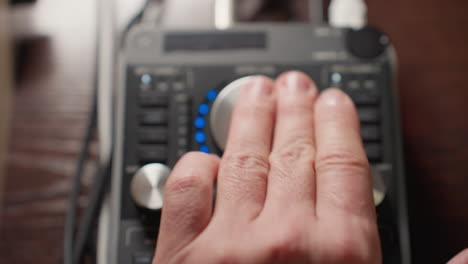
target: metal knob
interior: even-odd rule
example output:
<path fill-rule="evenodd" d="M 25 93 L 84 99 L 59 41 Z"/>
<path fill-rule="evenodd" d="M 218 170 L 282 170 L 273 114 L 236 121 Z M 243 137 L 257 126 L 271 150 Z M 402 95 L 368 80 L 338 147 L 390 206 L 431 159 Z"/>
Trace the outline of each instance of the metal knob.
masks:
<path fill-rule="evenodd" d="M 211 132 L 214 139 L 218 147 L 222 150 L 224 150 L 226 145 L 229 131 L 232 114 L 234 108 L 238 93 L 243 86 L 254 77 L 252 76 L 248 76 L 236 80 L 227 85 L 219 94 L 216 99 L 212 107 L 210 114 L 210 120 Z"/>
<path fill-rule="evenodd" d="M 163 199 L 164 187 L 171 170 L 165 165 L 156 163 L 146 165 L 139 169 L 133 177 L 131 181 L 130 189 L 132 198 L 136 204 L 144 208 L 152 210 L 157 210 L 162 209 L 163 205 Z"/>
<path fill-rule="evenodd" d="M 383 174 L 391 169 L 387 164 L 383 164 L 379 165 L 373 166 L 371 168 L 371 173 L 373 185 L 373 192 L 374 202 L 375 206 L 376 206 L 380 205 L 383 201 L 386 195 L 386 187 L 384 182 L 384 178 Z"/>

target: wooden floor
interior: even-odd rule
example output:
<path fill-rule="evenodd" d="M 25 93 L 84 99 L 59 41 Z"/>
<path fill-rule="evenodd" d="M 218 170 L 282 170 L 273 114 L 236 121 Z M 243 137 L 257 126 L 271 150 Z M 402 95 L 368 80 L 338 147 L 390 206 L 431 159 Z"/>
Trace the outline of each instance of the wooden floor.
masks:
<path fill-rule="evenodd" d="M 2 216 L 3 224 L 0 228 L 0 263 L 59 263 L 61 256 L 63 223 L 70 178 L 72 174 L 90 102 L 92 86 L 94 51 L 94 0 L 39 0 L 35 6 L 15 9 L 15 28 L 21 33 L 17 38 L 30 40 L 24 46 L 23 60 L 15 88 L 4 205 Z M 386 31 L 393 41 L 399 56 L 399 94 L 405 149 L 413 257 L 414 263 L 443 263 L 458 251 L 468 246 L 468 30 L 468 0 L 394 0 L 390 1 L 368 1 L 370 22 Z"/>

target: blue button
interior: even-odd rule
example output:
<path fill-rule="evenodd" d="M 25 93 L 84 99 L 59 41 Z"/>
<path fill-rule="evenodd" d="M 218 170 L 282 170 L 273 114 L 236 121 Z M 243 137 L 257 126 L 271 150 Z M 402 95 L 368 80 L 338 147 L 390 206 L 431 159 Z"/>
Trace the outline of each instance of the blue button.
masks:
<path fill-rule="evenodd" d="M 195 140 L 197 143 L 201 143 L 200 144 L 205 142 L 206 140 L 206 136 L 204 132 L 203 131 L 199 131 L 195 133 Z"/>
<path fill-rule="evenodd" d="M 200 115 L 205 115 L 209 113 L 210 108 L 208 104 L 201 104 L 198 109 Z"/>
<path fill-rule="evenodd" d="M 208 146 L 206 145 L 202 145 L 199 147 L 199 151 L 205 153 L 210 153 L 210 150 Z"/>
<path fill-rule="evenodd" d="M 143 74 L 145 75 L 142 75 L 140 79 L 142 83 L 147 85 L 151 84 L 152 80 L 152 79 L 151 75 L 147 74 Z"/>
<path fill-rule="evenodd" d="M 214 101 L 216 98 L 218 94 L 218 92 L 217 91 L 213 89 L 213 90 L 208 91 L 207 94 L 207 99 L 210 101 Z"/>
<path fill-rule="evenodd" d="M 196 118 L 194 123 L 196 128 L 201 129 L 203 129 L 205 127 L 206 123 L 205 119 L 202 117 L 198 117 Z"/>

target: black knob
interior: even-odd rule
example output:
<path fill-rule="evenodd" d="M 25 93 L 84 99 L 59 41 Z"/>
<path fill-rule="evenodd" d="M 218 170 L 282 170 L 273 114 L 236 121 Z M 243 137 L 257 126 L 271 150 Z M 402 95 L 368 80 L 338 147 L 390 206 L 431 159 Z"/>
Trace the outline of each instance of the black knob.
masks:
<path fill-rule="evenodd" d="M 361 59 L 372 59 L 377 57 L 381 55 L 386 49 L 389 44 L 389 38 L 383 33 L 377 29 L 372 27 L 367 26 L 361 29 L 355 30 L 351 29 L 347 32 L 346 43 L 347 48 L 350 53 L 354 56 Z"/>

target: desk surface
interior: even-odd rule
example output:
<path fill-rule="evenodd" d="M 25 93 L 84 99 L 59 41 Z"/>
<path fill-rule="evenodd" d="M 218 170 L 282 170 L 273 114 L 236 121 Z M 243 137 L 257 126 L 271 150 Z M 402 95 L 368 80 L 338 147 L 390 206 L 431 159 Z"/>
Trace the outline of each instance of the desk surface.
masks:
<path fill-rule="evenodd" d="M 2 211 L 3 205 L 3 197 L 2 195 L 4 187 L 5 164 L 7 147 L 7 141 L 9 129 L 9 124 L 11 96 L 11 57 L 10 36 L 8 28 L 9 23 L 4 17 L 6 13 L 6 0 L 0 0 L 0 212 Z M 0 217 L 0 225 L 2 224 L 2 220 Z"/>
<path fill-rule="evenodd" d="M 93 71 L 94 45 L 94 35 L 93 0 L 76 1 L 44 0 L 37 3 L 35 7 L 17 9 L 15 13 L 29 16 L 24 25 L 19 25 L 36 36 L 26 46 L 14 95 L 14 112 L 12 117 L 4 211 L 2 212 L 3 224 L 0 235 L 0 263 L 57 263 L 61 258 L 63 222 L 70 177 L 73 170 L 90 101 Z M 468 35 L 465 30 L 468 26 L 468 1 L 462 0 L 441 1 L 437 0 L 394 0 L 390 1 L 369 1 L 369 15 L 371 24 L 377 25 L 390 35 L 399 55 L 399 92 L 405 151 L 411 231 L 414 263 L 442 263 L 468 245 L 468 117 Z"/>

